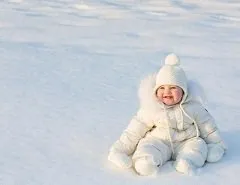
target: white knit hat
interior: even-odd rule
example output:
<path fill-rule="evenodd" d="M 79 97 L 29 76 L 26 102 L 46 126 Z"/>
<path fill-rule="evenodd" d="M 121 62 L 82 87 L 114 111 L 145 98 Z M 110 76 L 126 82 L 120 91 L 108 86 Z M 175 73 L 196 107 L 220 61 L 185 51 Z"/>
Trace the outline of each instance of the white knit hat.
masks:
<path fill-rule="evenodd" d="M 180 59 L 173 53 L 171 54 L 169 54 L 165 59 L 165 64 L 159 71 L 156 77 L 156 84 L 154 90 L 155 95 L 157 90 L 160 86 L 165 85 L 174 85 L 178 86 L 182 88 L 184 92 L 184 100 L 187 95 L 187 79 L 184 71 L 180 66 Z"/>

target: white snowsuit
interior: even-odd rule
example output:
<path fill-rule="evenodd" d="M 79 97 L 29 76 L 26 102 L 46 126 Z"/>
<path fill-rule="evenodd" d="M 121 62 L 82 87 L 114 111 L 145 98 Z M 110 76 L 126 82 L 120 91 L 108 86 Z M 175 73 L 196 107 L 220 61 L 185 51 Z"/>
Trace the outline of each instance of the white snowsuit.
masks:
<path fill-rule="evenodd" d="M 167 106 L 159 102 L 153 94 L 153 89 L 155 85 L 155 75 L 151 75 L 142 82 L 139 90 L 140 104 L 140 108 L 137 113 L 132 119 L 126 129 L 122 134 L 119 140 L 116 141 L 110 149 L 109 160 L 118 163 L 117 159 L 111 160 L 111 153 L 117 153 L 126 154 L 126 156 L 132 156 L 132 161 L 136 171 L 142 175 L 150 175 L 157 167 L 162 165 L 171 159 L 175 160 L 175 166 L 176 170 L 181 172 L 182 165 L 181 163 L 182 159 L 190 161 L 191 165 L 197 168 L 203 166 L 208 156 L 208 145 L 217 144 L 223 151 L 226 149 L 220 136 L 217 128 L 212 117 L 206 109 L 197 100 L 196 102 L 189 91 L 186 100 L 180 104 L 172 106 Z M 215 158 L 218 154 L 212 154 L 214 159 L 209 156 L 209 162 L 214 162 L 220 159 Z M 130 161 L 129 166 L 120 166 L 127 168 L 132 165 Z M 221 158 L 222 156 L 217 157 L 217 158 Z"/>

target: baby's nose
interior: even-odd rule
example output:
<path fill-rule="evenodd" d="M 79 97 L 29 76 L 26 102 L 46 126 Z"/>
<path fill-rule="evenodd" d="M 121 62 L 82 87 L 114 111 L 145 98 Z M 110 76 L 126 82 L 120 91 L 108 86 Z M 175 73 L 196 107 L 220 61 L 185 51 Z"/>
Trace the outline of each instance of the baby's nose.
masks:
<path fill-rule="evenodd" d="M 171 91 L 169 89 L 165 89 L 164 92 L 166 94 L 171 94 Z"/>

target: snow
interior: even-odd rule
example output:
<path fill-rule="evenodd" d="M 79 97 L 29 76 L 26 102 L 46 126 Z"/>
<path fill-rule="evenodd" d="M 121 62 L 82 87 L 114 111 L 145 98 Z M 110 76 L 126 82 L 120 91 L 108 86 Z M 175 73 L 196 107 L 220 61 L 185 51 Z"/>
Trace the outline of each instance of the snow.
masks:
<path fill-rule="evenodd" d="M 45 185 L 86 184 L 91 185 L 104 184 L 108 185 L 137 184 L 174 184 L 183 185 L 197 184 L 238 185 L 240 178 L 237 173 L 240 169 L 240 102 L 239 98 L 240 62 L 240 2 L 235 0 L 93 0 L 2 0 L 0 4 L 0 87 L 0 185 Z M 223 160 L 215 164 L 208 164 L 202 168 L 198 176 L 188 176 L 177 173 L 172 167 L 170 162 L 161 168 L 156 177 L 140 177 L 132 170 L 122 170 L 118 169 L 107 161 L 108 150 L 111 145 L 120 135 L 138 108 L 137 90 L 140 80 L 147 75 L 157 71 L 166 55 L 173 51 L 181 57 L 181 63 L 191 77 L 198 80 L 205 88 L 208 100 L 208 109 L 215 118 L 229 149 Z"/>

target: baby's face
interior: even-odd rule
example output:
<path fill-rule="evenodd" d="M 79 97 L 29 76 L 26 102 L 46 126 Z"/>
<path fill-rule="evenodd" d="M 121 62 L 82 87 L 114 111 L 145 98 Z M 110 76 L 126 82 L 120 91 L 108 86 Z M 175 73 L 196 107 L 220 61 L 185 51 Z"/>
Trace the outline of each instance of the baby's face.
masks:
<path fill-rule="evenodd" d="M 167 105 L 174 105 L 180 103 L 181 99 L 182 101 L 183 94 L 184 94 L 182 89 L 180 87 L 172 85 L 164 85 L 160 86 L 157 90 L 156 95 L 158 99 L 158 100 Z"/>

